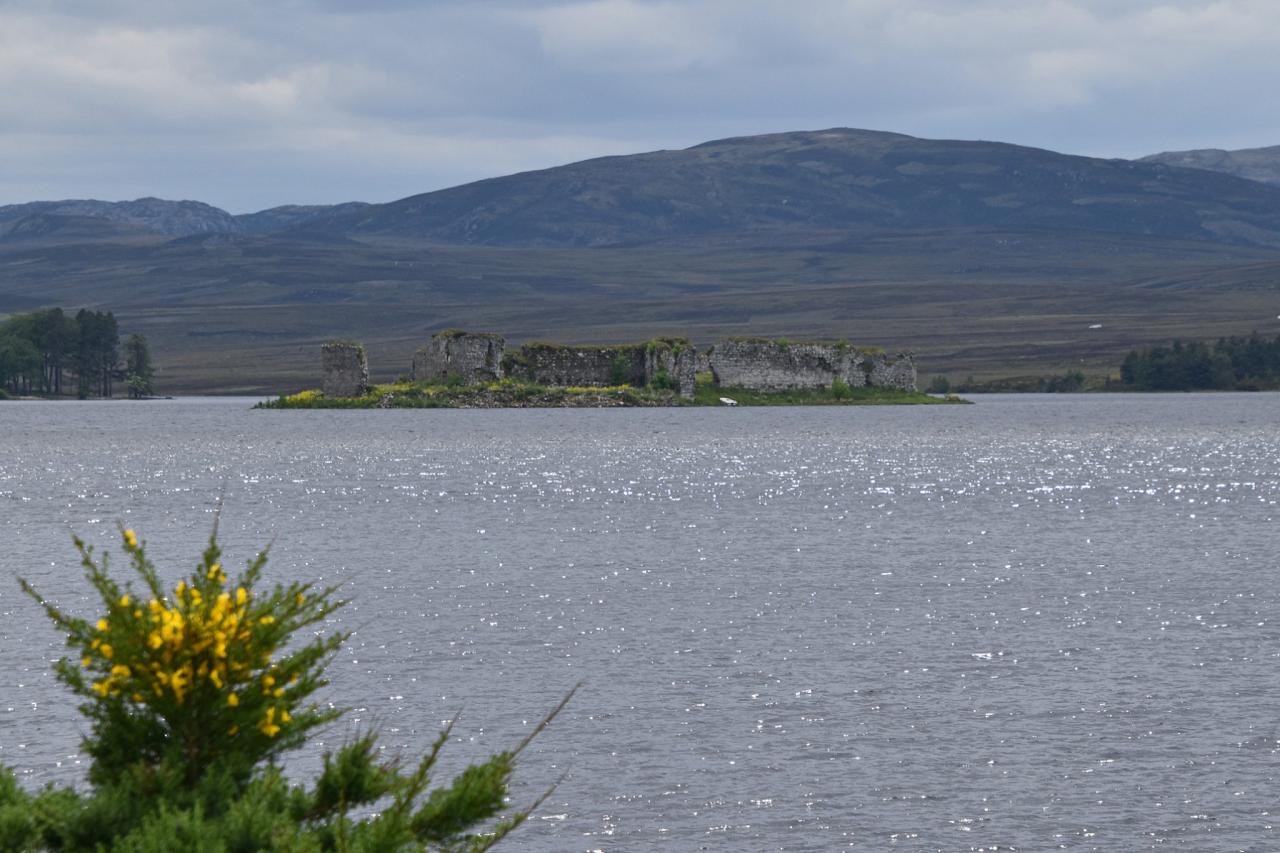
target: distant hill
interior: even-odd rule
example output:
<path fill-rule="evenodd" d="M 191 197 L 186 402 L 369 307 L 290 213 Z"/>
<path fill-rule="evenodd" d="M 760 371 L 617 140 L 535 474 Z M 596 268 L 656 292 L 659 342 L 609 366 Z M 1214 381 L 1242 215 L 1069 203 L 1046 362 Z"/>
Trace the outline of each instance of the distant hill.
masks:
<path fill-rule="evenodd" d="M 250 234 L 265 234 L 289 229 L 304 228 L 313 222 L 327 217 L 354 213 L 371 206 L 362 202 L 350 202 L 336 205 L 289 205 L 272 208 L 254 213 L 234 216 L 235 227 L 239 230 L 235 233 Z"/>
<path fill-rule="evenodd" d="M 235 218 L 225 211 L 199 201 L 170 201 L 154 198 L 143 198 L 134 201 L 112 202 L 88 200 L 41 201 L 0 207 L 0 235 L 8 234 L 21 222 L 31 216 L 39 216 L 50 222 L 59 217 L 87 217 L 120 224 L 144 231 L 169 236 L 182 236 L 198 233 L 226 233 L 235 230 Z"/>
<path fill-rule="evenodd" d="M 329 206 L 283 206 L 249 214 L 236 215 L 199 201 L 172 201 L 155 198 L 143 198 L 132 201 L 109 202 L 96 200 L 39 201 L 0 207 L 0 240 L 9 237 L 29 237 L 37 230 L 47 237 L 61 231 L 68 237 L 97 242 L 121 235 L 153 234 L 171 237 L 216 234 L 262 234 L 300 227 L 321 214 L 351 212 L 367 205 L 357 203 Z M 86 224 L 93 219 L 113 227 L 92 228 Z"/>
<path fill-rule="evenodd" d="M 727 139 L 679 150 L 595 159 L 544 170 L 491 179 L 369 207 L 318 215 L 307 227 L 359 237 L 406 237 L 443 243 L 503 246 L 601 246 L 746 232 L 973 227 L 1070 229 L 1280 246 L 1280 189 L 1212 172 L 1176 168 L 1157 163 L 1087 158 L 1001 143 L 920 139 L 898 134 L 841 128 Z"/>
<path fill-rule="evenodd" d="M 134 239 L 152 234 L 148 229 L 128 222 L 91 215 L 58 214 L 38 212 L 16 218 L 0 225 L 0 239 L 9 242 L 64 244 L 108 242 Z"/>
<path fill-rule="evenodd" d="M 45 217 L 47 233 L 58 230 L 51 217 L 91 217 L 166 237 L 306 233 L 312 238 L 394 239 L 453 245 L 583 247 L 672 241 L 699 242 L 739 234 L 757 242 L 815 232 L 977 227 L 1077 230 L 1280 247 L 1280 186 L 1259 185 L 1268 164 L 1280 176 L 1280 148 L 1240 152 L 1185 152 L 1132 161 L 1096 159 L 995 142 L 932 140 L 885 132 L 840 128 L 725 139 L 679 150 L 600 158 L 415 195 L 385 204 L 289 205 L 237 216 L 201 202 L 148 198 L 124 202 L 81 200 L 35 202 L 0 207 L 0 240 L 31 215 Z M 92 240 L 89 230 L 78 225 L 65 233 Z M 112 239 L 105 229 L 95 239 Z"/>
<path fill-rule="evenodd" d="M 1280 186 L 1280 145 L 1268 147 L 1236 150 L 1206 149 L 1164 152 L 1141 158 L 1141 162 L 1155 162 L 1178 167 L 1202 169 L 1226 174 L 1271 185 Z"/>
<path fill-rule="evenodd" d="M 1182 165 L 1087 158 L 995 142 L 925 140 L 893 133 L 834 129 L 719 140 L 687 149 L 598 159 L 478 182 L 383 204 L 284 206 L 238 216 L 197 201 L 46 201 L 0 207 L 0 313 L 57 305 L 115 310 L 123 328 L 149 336 L 164 391 L 263 392 L 315 386 L 318 345 L 328 338 L 357 338 L 369 344 L 374 375 L 386 379 L 407 370 L 412 353 L 434 331 L 449 327 L 501 331 L 514 340 L 625 341 L 681 333 L 704 345 L 725 334 L 847 338 L 862 344 L 915 349 L 924 374 L 988 377 L 1112 369 L 1129 350 L 1173 339 L 1280 333 L 1280 186 Z"/>

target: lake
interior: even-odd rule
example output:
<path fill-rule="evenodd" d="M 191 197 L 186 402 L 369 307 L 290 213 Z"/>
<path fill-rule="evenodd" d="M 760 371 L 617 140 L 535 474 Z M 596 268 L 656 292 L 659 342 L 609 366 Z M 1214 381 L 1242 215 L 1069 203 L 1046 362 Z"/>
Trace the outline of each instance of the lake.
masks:
<path fill-rule="evenodd" d="M 746 409 L 253 411 L 247 399 L 0 404 L 0 673 L 0 761 L 16 768 L 27 787 L 81 778 L 80 719 L 48 668 L 64 647 L 13 578 L 22 574 L 66 608 L 88 615 L 89 601 L 70 535 L 116 550 L 119 522 L 137 529 L 169 583 L 193 568 L 225 489 L 221 531 L 229 571 L 271 542 L 267 580 L 312 579 L 341 584 L 350 603 L 333 622 L 356 633 L 334 663 L 324 699 L 353 710 L 287 766 L 300 776 L 315 769 L 322 749 L 373 723 L 389 751 L 421 754 L 447 718 L 462 711 L 446 760 L 451 770 L 513 744 L 578 681 L 584 685 L 569 707 L 523 756 L 513 798 L 526 803 L 563 775 L 559 789 L 508 845 L 519 850 L 1276 850 L 1280 722 L 1280 395 L 980 395 L 975 406 Z"/>

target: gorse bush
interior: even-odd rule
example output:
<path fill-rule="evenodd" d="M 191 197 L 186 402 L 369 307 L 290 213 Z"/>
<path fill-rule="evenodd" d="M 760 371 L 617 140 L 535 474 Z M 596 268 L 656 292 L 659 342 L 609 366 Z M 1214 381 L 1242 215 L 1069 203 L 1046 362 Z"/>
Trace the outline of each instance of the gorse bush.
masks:
<path fill-rule="evenodd" d="M 334 588 L 294 582 L 261 593 L 257 588 L 268 556 L 263 551 L 233 580 L 223 569 L 215 530 L 194 573 L 167 591 L 134 531 L 122 530 L 123 550 L 142 586 L 116 582 L 91 547 L 76 539 L 85 573 L 104 607 L 98 619 L 79 619 L 44 600 L 25 580 L 22 588 L 39 601 L 75 653 L 55 663 L 56 677 L 83 701 L 79 708 L 91 723 L 83 747 L 91 759 L 87 792 L 50 786 L 33 795 L 20 789 L 10 769 L 0 766 L 0 850 L 207 851 L 341 851 L 486 850 L 521 824 L 540 801 L 499 821 L 516 757 L 568 701 L 568 696 L 514 749 L 467 768 L 447 786 L 433 787 L 432 771 L 452 726 L 451 722 L 414 767 L 379 760 L 375 733 L 365 733 L 323 759 L 323 771 L 311 786 L 287 783 L 275 761 L 282 753 L 303 746 L 310 731 L 336 719 L 342 711 L 311 701 L 314 692 L 325 685 L 324 670 L 348 633 L 299 632 L 324 620 L 342 605 Z"/>

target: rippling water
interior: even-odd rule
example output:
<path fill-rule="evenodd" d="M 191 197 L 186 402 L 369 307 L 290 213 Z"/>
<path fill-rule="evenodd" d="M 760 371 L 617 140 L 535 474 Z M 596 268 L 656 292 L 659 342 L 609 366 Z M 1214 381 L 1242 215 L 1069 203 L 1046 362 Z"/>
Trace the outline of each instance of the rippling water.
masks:
<path fill-rule="evenodd" d="M 585 685 L 566 712 L 531 748 L 517 775 L 516 801 L 528 801 L 562 773 L 568 776 L 513 846 L 527 850 L 1142 850 L 1277 850 L 1280 612 L 1276 554 L 1280 549 L 1280 395 L 987 396 L 971 407 L 515 411 L 250 412 L 247 400 L 0 404 L 0 684 L 0 761 L 18 768 L 28 786 L 80 779 L 79 719 L 48 671 L 60 641 L 11 578 L 21 573 L 72 610 L 88 602 L 69 539 L 72 532 L 114 548 L 117 521 L 138 528 L 171 581 L 194 565 L 220 488 L 228 493 L 221 529 L 230 565 L 274 540 L 269 576 L 339 582 L 353 602 L 335 621 L 356 634 L 334 666 L 327 698 L 355 710 L 323 738 L 331 745 L 361 725 L 380 725 L 388 748 L 420 753 L 445 719 L 461 709 L 451 768 L 512 744 L 578 680 Z M 313 769 L 319 749 L 298 755 L 291 770 Z"/>

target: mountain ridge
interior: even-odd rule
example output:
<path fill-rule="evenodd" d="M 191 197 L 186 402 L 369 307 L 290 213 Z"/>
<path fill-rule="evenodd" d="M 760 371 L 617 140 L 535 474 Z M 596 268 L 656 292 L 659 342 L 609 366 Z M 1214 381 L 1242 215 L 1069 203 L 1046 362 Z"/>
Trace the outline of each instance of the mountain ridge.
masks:
<path fill-rule="evenodd" d="M 488 180 L 377 205 L 286 206 L 235 216 L 197 202 L 49 203 L 0 210 L 0 313 L 53 306 L 113 309 L 124 327 L 148 335 L 167 391 L 264 392 L 314 387 L 318 346 L 331 337 L 365 340 L 376 376 L 394 378 L 433 332 L 450 327 L 501 331 L 511 340 L 620 341 L 680 333 L 703 345 L 733 335 L 850 339 L 864 345 L 914 349 L 924 372 L 989 377 L 1114 369 L 1129 349 L 1182 339 L 1280 331 L 1275 301 L 1280 285 L 1280 188 L 1202 169 L 1072 156 L 1003 142 L 927 140 L 886 132 L 833 129 L 715 140 L 686 149 L 604 158 Z"/>
<path fill-rule="evenodd" d="M 98 219 L 159 236 L 179 238 L 202 234 L 264 234 L 303 226 L 313 218 L 335 210 L 349 211 L 364 206 L 363 202 L 351 202 L 334 205 L 284 205 L 246 214 L 233 214 L 203 202 L 191 200 L 169 200 L 151 197 L 112 202 L 93 199 L 70 199 L 51 201 L 36 201 L 0 206 L 0 239 L 36 227 L 22 224 L 33 217 L 45 219 L 49 230 L 55 230 L 54 218 Z"/>
<path fill-rule="evenodd" d="M 1080 229 L 1280 247 L 1280 187 L 1203 166 L 1205 159 L 1158 155 L 1136 160 L 1090 158 L 1008 143 L 977 140 L 931 140 L 886 131 L 832 128 L 710 140 L 687 148 L 608 156 L 486 179 L 378 204 L 284 205 L 237 216 L 202 202 L 148 198 L 118 202 L 87 200 L 41 201 L 0 207 L 0 241 L 30 230 L 58 231 L 53 223 L 19 225 L 28 216 L 96 217 L 169 238 L 208 234 L 264 235 L 307 232 L 313 238 L 402 239 L 451 245 L 586 247 L 719 237 L 730 233 L 781 234 L 799 231 L 968 227 Z"/>
<path fill-rule="evenodd" d="M 1280 186 L 1280 145 L 1266 147 L 1230 150 L 1212 148 L 1162 152 L 1141 158 L 1141 162 L 1158 162 L 1173 166 L 1218 172 L 1270 185 Z"/>
<path fill-rule="evenodd" d="M 596 159 L 480 181 L 365 208 L 351 214 L 321 215 L 313 224 L 351 236 L 411 238 L 450 244 L 548 246 L 594 246 L 741 231 L 789 231 L 808 228 L 1037 227 L 1095 230 L 1280 246 L 1280 189 L 1230 176 L 1151 163 L 1081 157 L 1007 143 L 924 139 L 879 131 L 835 128 L 715 140 L 689 148 Z"/>

